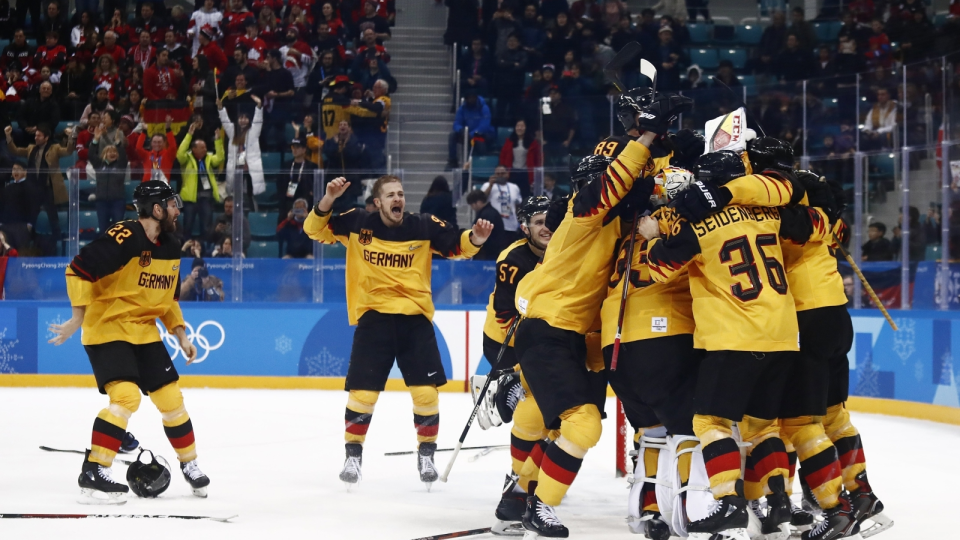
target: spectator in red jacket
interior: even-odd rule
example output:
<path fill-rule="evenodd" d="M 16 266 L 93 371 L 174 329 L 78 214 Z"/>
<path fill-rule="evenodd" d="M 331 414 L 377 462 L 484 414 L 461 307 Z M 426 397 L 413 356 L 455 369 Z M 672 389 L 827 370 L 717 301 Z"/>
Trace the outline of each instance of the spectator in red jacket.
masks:
<path fill-rule="evenodd" d="M 158 44 L 163 42 L 163 35 L 168 25 L 161 17 L 155 15 L 153 3 L 149 2 L 144 2 L 141 7 L 141 16 L 134 20 L 129 36 L 130 42 L 138 42 L 141 31 L 146 31 L 150 34 L 151 42 Z"/>
<path fill-rule="evenodd" d="M 94 111 L 87 115 L 87 128 L 79 132 L 76 141 L 76 147 L 78 159 L 76 163 L 76 167 L 80 172 L 81 178 L 88 177 L 87 165 L 89 161 L 89 155 L 90 143 L 92 142 L 96 128 L 100 125 L 100 112 Z"/>
<path fill-rule="evenodd" d="M 120 81 L 117 67 L 111 55 L 103 55 L 98 57 L 97 66 L 94 72 L 94 79 L 93 83 L 95 88 L 105 87 L 109 93 L 109 101 L 113 102 L 117 99 L 117 95 L 120 85 Z"/>
<path fill-rule="evenodd" d="M 278 12 L 284 8 L 284 0 L 253 0 L 251 8 L 255 16 L 257 17 L 264 7 L 270 7 L 274 12 Z"/>
<path fill-rule="evenodd" d="M 126 16 L 122 13 L 120 9 L 115 9 L 110 20 L 104 25 L 104 37 L 107 31 L 112 31 L 114 34 L 114 43 L 120 45 L 122 49 L 128 44 L 130 34 L 132 31 L 131 27 L 126 22 Z M 103 38 L 106 42 L 106 37 Z"/>
<path fill-rule="evenodd" d="M 226 55 L 231 55 L 240 38 L 245 35 L 245 27 L 248 20 L 256 20 L 251 12 L 247 9 L 242 0 L 230 0 L 229 5 L 229 9 L 224 12 L 220 27 L 224 35 L 224 42 L 223 50 Z"/>
<path fill-rule="evenodd" d="M 213 41 L 215 38 L 215 31 L 212 27 L 206 26 L 200 30 L 200 47 L 198 54 L 206 57 L 211 70 L 216 69 L 218 73 L 223 73 L 228 66 L 227 58 L 223 50 Z"/>
<path fill-rule="evenodd" d="M 345 37 L 346 30 L 342 20 L 337 11 L 334 2 L 327 0 L 321 5 L 321 16 L 318 20 L 318 24 L 325 22 L 327 25 L 331 34 L 341 38 Z"/>
<path fill-rule="evenodd" d="M 144 165 L 143 182 L 151 180 L 161 180 L 170 184 L 172 166 L 176 159 L 177 145 L 175 137 L 171 129 L 172 117 L 168 116 L 166 122 L 166 135 L 155 134 L 150 140 L 150 151 L 143 148 L 147 137 L 145 125 L 141 124 L 142 131 L 138 136 L 133 153 Z"/>
<path fill-rule="evenodd" d="M 374 51 L 377 58 L 384 63 L 390 63 L 390 55 L 382 45 L 377 44 L 377 40 L 376 35 L 373 29 L 369 27 L 362 32 L 362 38 L 363 44 L 358 47 L 356 54 L 357 58 L 363 57 L 367 51 Z"/>
<path fill-rule="evenodd" d="M 259 36 L 266 42 L 268 50 L 279 48 L 282 35 L 282 31 L 279 19 L 278 19 L 274 10 L 267 6 L 261 9 L 258 19 Z"/>
<path fill-rule="evenodd" d="M 94 57 L 98 59 L 106 54 L 112 58 L 114 65 L 122 64 L 126 56 L 124 49 L 117 44 L 117 35 L 113 30 L 108 30 L 104 33 L 103 44 L 95 50 Z"/>
<path fill-rule="evenodd" d="M 154 64 L 147 68 L 144 74 L 144 96 L 149 100 L 178 99 L 183 79 L 183 74 L 179 67 L 172 64 L 169 59 L 169 50 L 161 49 Z"/>
<path fill-rule="evenodd" d="M 884 29 L 883 21 L 876 19 L 872 21 L 872 33 L 869 39 L 869 49 L 866 54 L 867 62 L 873 67 L 878 67 L 889 68 L 892 62 L 891 43 Z"/>
<path fill-rule="evenodd" d="M 155 59 L 157 54 L 157 49 L 152 45 L 152 41 L 151 33 L 146 30 L 142 30 L 139 35 L 139 41 L 137 45 L 131 48 L 128 52 L 128 56 L 131 64 L 140 66 L 145 71 Z"/>
<path fill-rule="evenodd" d="M 525 121 L 521 119 L 516 123 L 514 132 L 507 138 L 501 150 L 498 164 L 510 170 L 510 181 L 518 185 L 524 198 L 530 195 L 530 189 L 533 182 L 534 168 L 542 166 L 542 157 L 541 146 L 534 133 L 528 130 Z"/>
<path fill-rule="evenodd" d="M 67 51 L 65 47 L 59 43 L 59 33 L 55 31 L 51 31 L 46 34 L 46 40 L 45 45 L 39 47 L 34 55 L 32 66 L 33 69 L 38 71 L 44 66 L 48 66 L 55 71 L 59 71 L 66 64 Z"/>
<path fill-rule="evenodd" d="M 261 61 L 266 61 L 265 52 L 267 48 L 266 42 L 258 36 L 258 25 L 256 20 L 252 17 L 247 17 L 244 22 L 245 26 L 246 34 L 238 39 L 237 44 L 243 46 L 247 51 L 247 63 L 256 67 Z"/>
<path fill-rule="evenodd" d="M 314 26 L 313 15 L 300 4 L 291 3 L 288 8 L 287 16 L 285 21 L 287 29 L 292 27 L 296 28 L 301 36 L 307 36 Z"/>

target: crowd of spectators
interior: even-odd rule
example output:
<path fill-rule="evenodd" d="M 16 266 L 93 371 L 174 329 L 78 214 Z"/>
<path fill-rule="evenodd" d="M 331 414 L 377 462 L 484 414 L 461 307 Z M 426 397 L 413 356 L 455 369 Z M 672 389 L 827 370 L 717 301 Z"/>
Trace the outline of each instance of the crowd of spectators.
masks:
<path fill-rule="evenodd" d="M 475 0 L 444 0 L 449 9 L 446 43 L 458 45 L 460 90 L 463 97 L 450 138 L 448 169 L 459 167 L 465 154 L 499 153 L 499 164 L 511 171 L 509 179 L 527 193 L 532 179 L 529 170 L 541 164 L 563 175 L 568 155 L 587 155 L 600 137 L 620 128 L 611 118 L 609 98 L 615 91 L 602 69 L 625 44 L 636 40 L 642 48 L 640 57 L 653 63 L 658 70 L 658 89 L 682 92 L 695 98 L 695 110 L 682 118 L 683 127 L 702 130 L 704 122 L 747 103 L 748 117 L 767 133 L 795 143 L 798 155 L 803 154 L 804 98 L 802 81 L 806 80 L 807 155 L 836 157 L 853 153 L 857 128 L 862 151 L 893 147 L 895 126 L 908 122 L 907 144 L 925 144 L 926 123 L 940 124 L 943 80 L 939 60 L 925 64 L 921 62 L 960 51 L 960 2 L 951 2 L 949 13 L 935 27 L 931 10 L 924 0 L 825 2 L 816 20 L 807 20 L 803 6 L 783 11 L 784 2 L 763 3 L 766 17 L 759 22 L 763 32 L 752 40 L 738 34 L 742 26 L 759 21 L 713 21 L 706 0 L 666 0 L 635 14 L 621 0 L 503 0 L 498 2 Z M 638 58 L 625 68 L 622 78 L 628 87 L 641 84 Z M 960 95 L 960 76 L 950 77 L 950 95 Z M 925 114 L 924 98 L 931 93 L 933 100 L 932 122 Z M 905 93 L 899 68 L 906 64 L 909 80 Z M 522 126 L 505 140 L 502 133 L 521 122 Z M 815 26 L 826 23 L 831 31 L 821 35 Z M 709 65 L 697 65 L 697 57 L 713 58 Z M 465 127 L 470 149 L 462 149 Z M 858 73 L 861 102 L 857 118 Z M 720 49 L 737 49 L 727 58 Z"/>
<path fill-rule="evenodd" d="M 71 14 L 66 0 L 37 0 L 13 9 L 0 0 L 0 72 L 0 127 L 7 135 L 0 143 L 3 227 L 14 247 L 31 254 L 61 254 L 63 228 L 57 212 L 68 199 L 63 176 L 68 166 L 80 172 L 82 204 L 96 210 L 100 232 L 132 210 L 130 183 L 155 178 L 173 184 L 185 202 L 181 234 L 201 256 L 220 256 L 231 251 L 230 241 L 208 232 L 224 225 L 215 219 L 242 174 L 245 211 L 277 207 L 277 237 L 284 240 L 289 257 L 307 257 L 300 235 L 294 234 L 300 205 L 313 203 L 313 171 L 323 167 L 338 175 L 355 169 L 384 170 L 391 93 L 398 88 L 388 66 L 391 59 L 387 47 L 395 17 L 395 0 L 196 0 L 193 10 L 152 1 L 103 0 L 78 0 Z M 38 216 L 43 212 L 49 231 L 37 234 Z M 270 153 L 270 171 L 264 163 Z"/>

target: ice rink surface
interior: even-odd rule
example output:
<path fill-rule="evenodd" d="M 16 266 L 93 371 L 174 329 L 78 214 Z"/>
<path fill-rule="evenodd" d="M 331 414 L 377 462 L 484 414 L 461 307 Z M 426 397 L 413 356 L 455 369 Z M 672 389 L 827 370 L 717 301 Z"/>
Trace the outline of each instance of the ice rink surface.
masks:
<path fill-rule="evenodd" d="M 349 494 L 337 477 L 343 461 L 343 418 L 346 395 L 338 391 L 185 389 L 183 394 L 195 428 L 200 466 L 211 479 L 210 496 L 205 500 L 194 497 L 177 469 L 169 490 L 155 500 L 130 498 L 124 506 L 90 506 L 77 504 L 81 455 L 43 453 L 37 446 L 86 449 L 94 417 L 107 401 L 93 389 L 57 388 L 0 388 L 0 463 L 0 513 L 74 513 L 240 515 L 231 523 L 163 519 L 145 520 L 34 520 L 0 519 L 0 539 L 103 539 L 105 534 L 125 538 L 200 539 L 329 538 L 409 540 L 423 536 L 490 526 L 510 460 L 508 450 L 496 451 L 470 462 L 476 451 L 462 451 L 448 484 L 436 483 L 429 494 L 418 478 L 415 456 L 385 457 L 384 452 L 415 449 L 410 395 L 393 391 L 381 395 L 366 443 L 361 484 Z M 896 524 L 875 539 L 908 540 L 952 537 L 950 516 L 957 510 L 956 486 L 960 485 L 960 465 L 954 455 L 960 440 L 960 427 L 900 418 L 855 414 L 853 420 L 862 433 L 871 481 Z M 603 439 L 587 456 L 581 472 L 557 514 L 571 530 L 571 538 L 592 539 L 643 538 L 630 534 L 626 526 L 626 480 L 614 478 L 614 419 L 605 420 Z M 147 397 L 128 427 L 143 444 L 176 465 L 175 454 L 163 434 L 160 416 Z M 453 447 L 471 408 L 469 395 L 445 393 L 441 395 L 440 448 Z M 509 443 L 507 426 L 484 432 L 475 426 L 467 439 L 466 446 Z M 113 476 L 123 479 L 126 466 L 116 464 Z M 451 453 L 439 453 L 437 466 L 442 469 Z"/>

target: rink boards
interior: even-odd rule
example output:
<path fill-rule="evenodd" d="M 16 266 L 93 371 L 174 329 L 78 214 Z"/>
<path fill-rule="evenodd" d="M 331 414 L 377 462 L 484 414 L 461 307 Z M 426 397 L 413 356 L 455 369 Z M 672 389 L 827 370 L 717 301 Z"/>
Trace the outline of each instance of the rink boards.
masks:
<path fill-rule="evenodd" d="M 346 304 L 182 304 L 189 336 L 198 349 L 199 362 L 187 367 L 174 338 L 161 329 L 161 336 L 182 375 L 190 377 L 191 384 L 216 387 L 321 388 L 341 388 L 350 356 L 354 328 L 347 323 Z M 856 338 L 848 358 L 850 369 L 850 392 L 852 396 L 891 399 L 953 408 L 960 419 L 959 370 L 954 368 L 952 350 L 960 350 L 960 313 L 916 310 L 891 312 L 901 330 L 895 333 L 875 310 L 852 311 Z M 48 325 L 66 320 L 71 315 L 68 303 L 9 301 L 0 306 L 0 385 L 76 386 L 93 384 L 87 359 L 77 334 L 61 347 L 49 345 Z M 484 305 L 465 305 L 454 309 L 438 308 L 433 321 L 448 382 L 444 391 L 466 391 L 466 375 L 489 370 L 482 353 L 482 329 L 485 316 Z M 394 368 L 390 378 L 399 379 L 401 374 Z M 403 386 L 398 379 L 390 388 Z"/>

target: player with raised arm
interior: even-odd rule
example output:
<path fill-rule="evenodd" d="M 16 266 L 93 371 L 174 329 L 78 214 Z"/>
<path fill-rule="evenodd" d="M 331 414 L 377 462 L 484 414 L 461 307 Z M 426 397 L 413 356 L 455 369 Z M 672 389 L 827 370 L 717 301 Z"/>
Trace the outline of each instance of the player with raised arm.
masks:
<path fill-rule="evenodd" d="M 741 471 L 739 446 L 732 436 L 732 425 L 749 415 L 754 421 L 739 424 L 743 441 L 751 444 L 747 459 L 756 462 L 747 480 L 767 491 L 769 505 L 782 508 L 788 471 L 786 450 L 779 436 L 777 420 L 786 383 L 798 347 L 796 314 L 785 274 L 780 236 L 803 244 L 811 238 L 821 239 L 830 232 L 823 212 L 805 207 L 783 208 L 732 205 L 699 222 L 680 221 L 675 235 L 661 241 L 659 222 L 648 217 L 641 221 L 639 231 L 648 241 L 647 263 L 652 280 L 665 284 L 678 273 L 688 268 L 695 324 L 694 347 L 707 350 L 699 370 L 695 396 L 696 405 L 693 428 L 702 445 L 704 462 L 716 506 L 710 514 L 686 525 L 691 538 L 746 538 L 748 518 Z M 724 152 L 703 155 L 694 169 L 702 183 L 713 182 L 719 185 L 745 174 L 745 166 L 738 153 Z M 787 500 L 786 516 L 776 515 L 777 526 L 790 518 Z"/>
<path fill-rule="evenodd" d="M 498 522 L 492 527 L 494 535 L 524 534 L 521 523 L 530 484 L 536 483 L 548 433 L 535 400 L 529 391 L 521 371 L 511 371 L 490 384 L 486 395 L 474 397 L 483 400 L 478 416 L 479 425 L 484 429 L 513 421 L 510 444 L 512 468 L 505 481 L 501 499 L 495 513 Z M 538 265 L 553 235 L 544 223 L 551 202 L 544 196 L 527 198 L 518 211 L 519 226 L 526 237 L 515 242 L 501 252 L 496 262 L 495 287 L 489 299 L 483 333 L 483 352 L 489 363 L 496 360 L 505 340 L 508 330 L 518 316 L 515 299 L 517 284 Z M 518 363 L 511 340 L 504 351 L 500 364 L 496 369 L 513 369 Z M 472 388 L 481 388 L 487 378 L 475 376 L 471 378 Z"/>
<path fill-rule="evenodd" d="M 139 220 L 118 222 L 96 240 L 81 249 L 66 270 L 67 291 L 72 305 L 72 318 L 63 323 L 50 325 L 51 343 L 61 346 L 79 327 L 83 329 L 81 340 L 88 355 L 99 391 L 109 396 L 110 404 L 98 414 L 93 426 L 91 448 L 84 461 L 78 482 L 87 504 L 122 504 L 129 487 L 112 479 L 111 465 L 121 445 L 129 418 L 139 409 L 142 393 L 148 395 L 161 414 L 165 433 L 177 454 L 183 475 L 197 496 L 206 497 L 209 478 L 199 470 L 193 429 L 178 383 L 179 375 L 160 337 L 156 322 L 158 317 L 170 333 L 176 336 L 189 365 L 196 357 L 196 350 L 185 333 L 185 324 L 178 302 L 180 287 L 180 242 L 175 232 L 182 201 L 166 182 L 152 180 L 139 185 L 133 193 Z"/>
<path fill-rule="evenodd" d="M 582 160 L 573 178 L 582 186 L 569 201 L 566 213 L 545 253 L 543 263 L 521 281 L 517 289 L 517 308 L 524 319 L 518 327 L 515 348 L 526 380 L 540 408 L 546 427 L 560 430 L 560 436 L 546 447 L 537 486 L 528 498 L 523 523 L 528 538 L 545 537 L 567 537 L 569 533 L 552 508 L 558 505 L 576 476 L 585 455 L 599 440 L 601 432 L 601 407 L 605 397 L 605 380 L 590 373 L 602 370 L 602 358 L 588 364 L 586 334 L 598 326 L 601 304 L 605 296 L 616 243 L 620 235 L 620 220 L 614 211 L 629 194 L 638 201 L 647 201 L 653 189 L 653 178 L 641 180 L 651 158 L 649 147 L 658 134 L 663 134 L 681 112 L 690 108 L 691 100 L 670 93 L 646 107 L 637 106 L 633 119 L 645 133 L 637 140 L 630 140 L 617 152 L 613 149 L 610 156 L 596 154 Z"/>
<path fill-rule="evenodd" d="M 439 423 L 439 404 L 438 387 L 447 383 L 432 322 L 434 311 L 431 289 L 431 263 L 433 253 L 452 259 L 466 259 L 477 253 L 492 231 L 492 224 L 480 219 L 471 230 L 459 230 L 433 215 L 406 213 L 403 186 L 398 176 L 386 175 L 377 179 L 372 190 L 377 213 L 355 208 L 333 216 L 333 202 L 345 193 L 350 184 L 343 176 L 328 182 L 324 195 L 304 222 L 304 231 L 311 239 L 330 244 L 339 242 L 346 246 L 346 293 L 349 323 L 356 326 L 345 388 L 349 393 L 345 414 L 346 461 L 339 478 L 348 485 L 358 483 L 361 477 L 362 447 L 379 395 L 384 389 L 395 359 L 413 398 L 413 418 L 419 444 L 417 458 L 420 479 L 429 487 L 439 477 L 434 461 Z"/>

